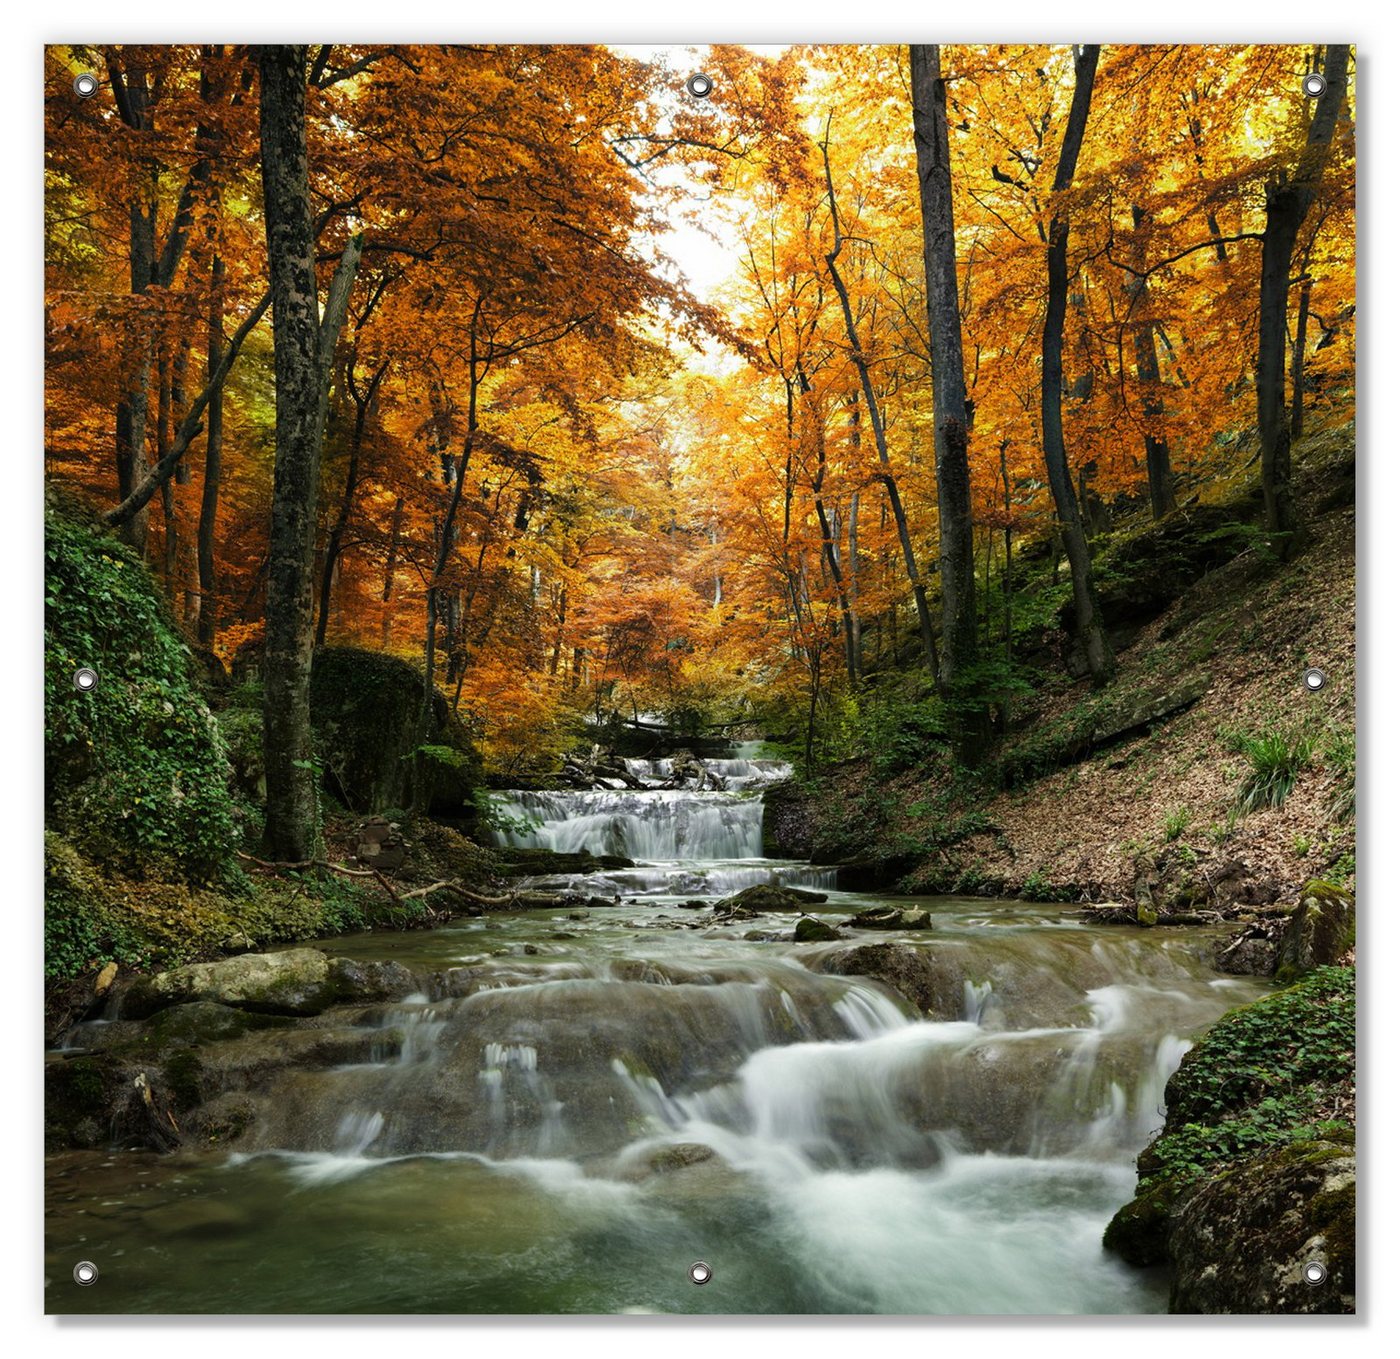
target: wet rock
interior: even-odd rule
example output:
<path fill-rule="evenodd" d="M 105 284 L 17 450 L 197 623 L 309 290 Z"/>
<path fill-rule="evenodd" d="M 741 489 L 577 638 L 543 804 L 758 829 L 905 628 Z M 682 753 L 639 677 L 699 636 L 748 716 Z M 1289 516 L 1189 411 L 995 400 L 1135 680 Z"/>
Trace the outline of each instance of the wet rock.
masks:
<path fill-rule="evenodd" d="M 828 941 L 842 938 L 836 929 L 824 922 L 809 916 L 803 916 L 796 923 L 793 935 L 793 943 L 804 943 Z"/>
<path fill-rule="evenodd" d="M 1308 1141 L 1250 1161 L 1207 1182 L 1177 1213 L 1170 1232 L 1170 1249 L 1175 1268 L 1170 1307 L 1177 1314 L 1335 1314 L 1355 1311 L 1355 1154 L 1350 1146 Z M 1318 1261 L 1326 1268 L 1326 1279 L 1316 1286 L 1304 1279 L 1304 1267 Z"/>
<path fill-rule="evenodd" d="M 1217 970 L 1233 975 L 1254 976 L 1272 976 L 1277 965 L 1278 943 L 1252 925 L 1245 930 L 1217 946 L 1213 961 Z"/>
<path fill-rule="evenodd" d="M 884 930 L 918 930 L 930 928 L 931 918 L 928 910 L 905 909 L 894 907 L 871 907 L 859 912 L 844 923 L 853 928 Z"/>
<path fill-rule="evenodd" d="M 121 998 L 122 1018 L 142 1018 L 168 1006 L 194 1001 L 204 1001 L 257 1011 L 295 1015 L 317 1014 L 335 1001 L 337 992 L 327 955 L 315 949 L 303 948 L 268 954 L 249 954 L 209 963 L 194 964 L 138 980 Z"/>
<path fill-rule="evenodd" d="M 716 1154 L 714 1149 L 704 1144 L 694 1143 L 679 1143 L 657 1149 L 646 1160 L 647 1169 L 657 1173 L 666 1173 L 712 1160 Z"/>
<path fill-rule="evenodd" d="M 707 908 L 710 903 L 699 899 L 694 899 L 676 903 L 680 909 L 691 910 L 702 910 Z"/>
<path fill-rule="evenodd" d="M 1306 885 L 1280 940 L 1275 977 L 1281 981 L 1292 981 L 1315 968 L 1337 963 L 1353 945 L 1355 937 L 1355 902 L 1351 892 L 1327 882 L 1315 879 Z"/>
<path fill-rule="evenodd" d="M 135 981 L 120 997 L 120 1014 L 123 1019 L 141 1019 L 173 1006 L 201 1002 L 264 1014 L 299 1016 L 316 1015 L 336 1004 L 358 1001 L 398 1000 L 420 988 L 415 976 L 399 963 L 334 959 L 316 949 L 302 948 L 267 954 L 250 954 L 179 968 Z"/>
<path fill-rule="evenodd" d="M 395 961 L 359 960 L 344 958 L 332 958 L 329 963 L 328 976 L 334 988 L 337 1002 L 384 1002 L 400 1000 L 422 988 L 418 978 L 403 965 Z"/>
<path fill-rule="evenodd" d="M 221 1041 L 241 1036 L 254 1028 L 291 1022 L 289 1018 L 255 1014 L 226 1005 L 207 1001 L 196 1001 L 170 1007 L 155 1014 L 144 1026 L 143 1038 L 158 1046 L 175 1044 L 196 1045 Z"/>
<path fill-rule="evenodd" d="M 716 904 L 716 911 L 734 912 L 743 909 L 752 913 L 785 912 L 800 908 L 803 904 L 819 904 L 828 900 L 825 894 L 804 889 L 764 884 L 759 884 L 748 887 Z"/>
<path fill-rule="evenodd" d="M 94 984 L 93 993 L 95 998 L 99 998 L 105 995 L 116 978 L 118 971 L 118 965 L 114 962 L 109 962 L 99 972 Z"/>
<path fill-rule="evenodd" d="M 962 1013 L 962 978 L 956 969 L 942 969 L 931 951 L 900 943 L 886 942 L 858 946 L 824 954 L 813 964 L 821 971 L 838 975 L 868 977 L 909 1001 L 920 1011 L 939 1019 L 957 1019 Z"/>

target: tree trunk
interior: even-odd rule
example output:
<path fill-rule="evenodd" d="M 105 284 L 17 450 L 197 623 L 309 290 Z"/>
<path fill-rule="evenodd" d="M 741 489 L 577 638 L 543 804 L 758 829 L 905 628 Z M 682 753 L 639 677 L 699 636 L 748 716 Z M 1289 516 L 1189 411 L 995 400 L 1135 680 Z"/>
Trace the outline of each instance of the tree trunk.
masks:
<path fill-rule="evenodd" d="M 934 443 L 940 531 L 940 579 L 943 626 L 939 686 L 954 718 L 954 750 L 964 764 L 977 759 L 987 736 L 986 707 L 973 690 L 969 673 L 978 659 L 973 525 L 968 454 L 969 433 L 956 264 L 956 246 L 945 86 L 941 73 L 939 45 L 910 45 L 914 135 L 922 215 L 923 248 L 935 413 Z"/>
<path fill-rule="evenodd" d="M 1292 401 L 1290 423 L 1290 439 L 1295 440 L 1302 436 L 1303 418 L 1307 337 L 1312 287 L 1312 278 L 1306 271 L 1308 266 L 1305 260 L 1303 281 L 1301 285 L 1292 352 Z"/>
<path fill-rule="evenodd" d="M 1132 331 L 1136 376 L 1143 389 L 1142 410 L 1145 418 L 1144 449 L 1151 508 L 1154 519 L 1160 519 L 1177 507 L 1169 447 L 1157 432 L 1157 422 L 1165 411 L 1160 394 L 1161 378 L 1156 346 L 1156 322 L 1147 314 L 1132 322 Z M 1126 280 L 1129 316 L 1147 303 L 1149 286 L 1145 273 L 1129 271 Z M 1132 209 L 1133 226 L 1133 262 L 1138 272 L 1146 268 L 1145 229 L 1145 213 L 1135 205 Z"/>
<path fill-rule="evenodd" d="M 390 539 L 385 566 L 381 596 L 382 613 L 381 624 L 381 650 L 388 650 L 392 628 L 392 619 L 390 605 L 396 572 L 404 505 L 403 496 L 397 496 L 391 517 Z"/>
<path fill-rule="evenodd" d="M 1103 627 L 1093 581 L 1089 553 L 1066 454 L 1062 421 L 1063 335 L 1068 289 L 1067 255 L 1070 221 L 1062 196 L 1071 187 L 1086 126 L 1099 52 L 1098 45 L 1083 45 L 1075 54 L 1075 89 L 1053 185 L 1056 206 L 1050 226 L 1047 254 L 1048 291 L 1042 346 L 1041 414 L 1043 444 L 1048 476 L 1071 572 L 1076 638 L 1083 648 L 1090 675 L 1096 686 L 1108 682 L 1114 671 L 1114 657 Z"/>
<path fill-rule="evenodd" d="M 1345 93 L 1350 49 L 1345 43 L 1327 46 L 1323 75 L 1327 83 L 1311 119 L 1306 143 L 1293 174 L 1280 174 L 1266 188 L 1266 216 L 1261 265 L 1259 337 L 1256 390 L 1262 478 L 1267 526 L 1285 557 L 1292 551 L 1296 522 L 1291 475 L 1291 435 L 1285 409 L 1285 358 L 1288 341 L 1287 307 L 1291 266 L 1297 235 L 1315 199 Z"/>
<path fill-rule="evenodd" d="M 938 655 L 924 581 L 915 554 L 902 501 L 889 459 L 885 428 L 846 287 L 837 266 L 843 243 L 833 182 L 831 177 L 827 142 L 822 145 L 833 234 L 833 248 L 824 258 L 840 303 L 853 362 L 857 370 L 877 451 L 883 472 L 880 479 L 885 485 L 916 607 L 924 656 L 931 677 L 937 682 L 939 674 Z"/>
<path fill-rule="evenodd" d="M 379 386 L 388 368 L 388 361 L 383 361 L 373 375 L 367 390 L 362 397 L 355 388 L 352 359 L 347 384 L 356 408 L 355 421 L 351 435 L 346 480 L 337 516 L 328 537 L 322 571 L 318 615 L 314 646 L 319 647 L 324 644 L 330 608 L 332 589 L 345 535 L 359 483 L 359 467 L 365 432 Z"/>
<path fill-rule="evenodd" d="M 264 743 L 267 789 L 264 849 L 272 860 L 299 860 L 309 857 L 319 834 L 309 706 L 312 630 L 311 592 L 321 447 L 327 411 L 329 362 L 348 301 L 359 246 L 348 247 L 333 283 L 323 318 L 319 313 L 305 131 L 306 47 L 279 44 L 260 48 L 260 142 L 266 235 L 273 310 L 276 448 L 269 550 L 264 669 Z"/>
<path fill-rule="evenodd" d="M 212 647 L 216 641 L 218 625 L 215 540 L 220 490 L 223 434 L 223 389 L 220 381 L 211 394 L 206 413 L 205 454 L 197 548 L 200 601 L 198 635 L 204 645 Z M 223 259 L 217 254 L 213 257 L 211 268 L 206 365 L 207 384 L 213 383 L 223 357 L 223 335 L 225 267 Z"/>

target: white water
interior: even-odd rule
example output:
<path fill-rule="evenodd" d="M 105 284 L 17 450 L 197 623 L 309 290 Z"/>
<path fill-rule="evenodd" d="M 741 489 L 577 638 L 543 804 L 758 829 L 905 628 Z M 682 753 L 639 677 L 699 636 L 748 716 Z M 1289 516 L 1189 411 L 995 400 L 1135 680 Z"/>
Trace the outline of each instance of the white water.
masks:
<path fill-rule="evenodd" d="M 934 930 L 898 936 L 934 959 L 945 998 L 933 1019 L 871 980 L 825 972 L 828 956 L 884 935 L 813 947 L 756 943 L 679 904 L 689 894 L 716 896 L 752 881 L 793 881 L 805 868 L 761 859 L 762 801 L 737 791 L 499 794 L 502 806 L 541 823 L 510 843 L 627 854 L 639 868 L 566 880 L 584 892 L 627 893 L 631 909 L 497 917 L 418 937 L 470 976 L 468 987 L 382 1007 L 376 1060 L 328 1071 L 292 1070 L 265 1093 L 251 1151 L 226 1163 L 210 1195 L 275 1196 L 238 1246 L 219 1237 L 220 1261 L 235 1263 L 223 1305 L 238 1311 L 244 1286 L 304 1308 L 297 1251 L 328 1247 L 277 1209 L 277 1184 L 300 1197 L 295 1221 L 356 1222 L 365 1266 L 345 1260 L 344 1306 L 427 1310 L 669 1310 L 1028 1314 L 1157 1311 L 1164 1305 L 1161 1283 L 1105 1255 L 1099 1243 L 1108 1218 L 1134 1191 L 1133 1159 L 1157 1127 L 1163 1089 L 1197 1029 L 1252 993 L 1250 984 L 1214 976 L 1183 933 L 1095 930 L 1028 904 L 933 902 Z M 142 1296 L 159 1299 L 183 1278 L 206 1299 L 218 1276 L 184 1240 Z M 422 1245 L 411 1283 L 384 1272 L 369 1236 L 390 1219 Z M 703 1290 L 683 1280 L 690 1261 L 705 1258 L 717 1273 Z M 817 911 L 836 924 L 861 903 L 847 897 Z M 478 1282 L 471 1296 L 436 1287 L 465 1271 Z M 789 931 L 793 917 L 768 917 L 763 925 Z"/>

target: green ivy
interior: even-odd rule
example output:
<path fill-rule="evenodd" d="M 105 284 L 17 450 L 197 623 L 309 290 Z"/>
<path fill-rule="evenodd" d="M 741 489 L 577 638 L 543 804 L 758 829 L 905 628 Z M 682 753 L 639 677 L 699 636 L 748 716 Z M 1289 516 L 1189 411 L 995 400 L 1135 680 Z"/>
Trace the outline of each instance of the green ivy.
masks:
<path fill-rule="evenodd" d="M 226 881 L 235 872 L 232 855 L 237 832 L 226 746 L 217 724 L 194 683 L 190 654 L 141 560 L 103 529 L 52 509 L 46 516 L 45 724 L 46 747 L 46 811 L 49 828 L 62 832 L 89 858 L 134 873 L 149 873 L 196 882 Z M 96 689 L 82 693 L 73 686 L 74 671 L 86 665 L 100 676 Z"/>
<path fill-rule="evenodd" d="M 1226 1015 L 1187 1056 L 1167 1086 L 1168 1124 L 1139 1163 L 1153 1181 L 1183 1174 L 1196 1175 L 1267 1148 L 1340 1135 L 1350 1126 L 1319 1114 L 1330 1102 L 1326 1096 L 1349 1092 L 1355 1078 L 1355 976 L 1353 968 L 1321 967 L 1297 984 Z"/>

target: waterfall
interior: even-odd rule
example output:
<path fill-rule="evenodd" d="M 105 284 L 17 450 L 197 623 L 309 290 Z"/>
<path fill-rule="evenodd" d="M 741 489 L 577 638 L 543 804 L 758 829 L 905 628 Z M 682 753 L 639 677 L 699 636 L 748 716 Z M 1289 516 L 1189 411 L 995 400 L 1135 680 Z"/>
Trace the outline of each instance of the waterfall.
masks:
<path fill-rule="evenodd" d="M 239 1100 L 252 1121 L 232 1157 L 213 1148 L 164 1199 L 140 1182 L 152 1210 L 111 1217 L 106 1189 L 74 1198 L 73 1232 L 87 1252 L 116 1248 L 145 1308 L 225 1310 L 278 1310 L 378 1310 L 1039 1313 L 1156 1311 L 1165 1305 L 1160 1282 L 1104 1255 L 1103 1226 L 1134 1189 L 1134 1159 L 1159 1123 L 1164 1086 L 1197 1032 L 1260 985 L 1214 974 L 1191 931 L 1128 931 L 1084 924 L 1066 910 L 1018 902 L 931 900 L 932 928 L 894 935 L 905 963 L 927 968 L 930 1013 L 843 965 L 854 947 L 889 939 L 855 930 L 836 942 L 790 943 L 795 911 L 732 924 L 689 901 L 757 882 L 822 882 L 828 870 L 762 859 L 762 787 L 776 767 L 747 753 L 710 764 L 727 788 L 497 793 L 502 844 L 626 855 L 636 868 L 532 880 L 620 903 L 463 919 L 436 931 L 366 937 L 363 956 L 393 957 L 418 970 L 422 990 L 401 1001 L 328 1013 L 306 1027 L 261 1030 L 237 1041 L 256 1051 L 309 1040 L 368 1055 L 336 1067 L 275 1060 Z M 299 1261 L 345 1234 L 355 1224 L 336 1279 L 308 1281 Z M 808 909 L 838 926 L 867 899 L 837 892 Z M 411 1272 L 384 1270 L 409 1230 L 416 1245 Z M 697 1258 L 713 1266 L 714 1282 L 697 1290 L 683 1272 Z M 659 782 L 667 762 L 629 761 L 632 777 Z M 213 1225 L 207 1240 L 189 1230 L 205 1201 Z M 228 1204 L 256 1205 L 234 1224 Z"/>

